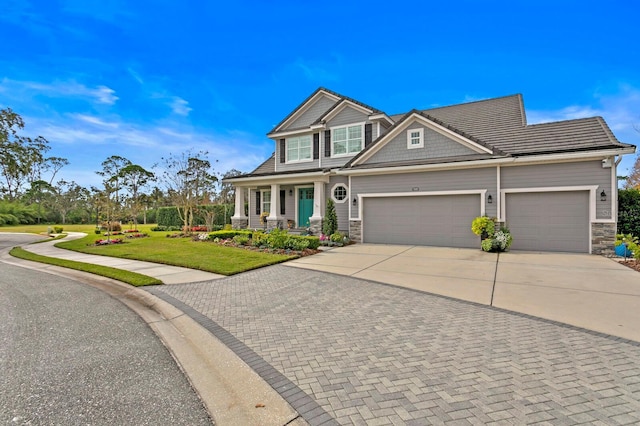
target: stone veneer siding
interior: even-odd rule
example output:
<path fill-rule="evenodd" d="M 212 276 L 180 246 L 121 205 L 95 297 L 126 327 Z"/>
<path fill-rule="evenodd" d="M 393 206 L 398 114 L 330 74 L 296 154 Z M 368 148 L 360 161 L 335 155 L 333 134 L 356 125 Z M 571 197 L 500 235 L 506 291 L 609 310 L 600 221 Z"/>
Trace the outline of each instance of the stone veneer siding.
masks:
<path fill-rule="evenodd" d="M 592 254 L 605 255 L 613 255 L 614 253 L 617 225 L 616 223 L 591 223 L 592 235 Z"/>
<path fill-rule="evenodd" d="M 350 220 L 349 223 L 349 238 L 353 241 L 357 243 L 361 243 L 362 241 L 361 228 L 361 221 L 359 220 Z"/>
<path fill-rule="evenodd" d="M 244 229 L 248 228 L 248 218 L 231 218 L 231 222 L 233 230 L 234 229 Z"/>

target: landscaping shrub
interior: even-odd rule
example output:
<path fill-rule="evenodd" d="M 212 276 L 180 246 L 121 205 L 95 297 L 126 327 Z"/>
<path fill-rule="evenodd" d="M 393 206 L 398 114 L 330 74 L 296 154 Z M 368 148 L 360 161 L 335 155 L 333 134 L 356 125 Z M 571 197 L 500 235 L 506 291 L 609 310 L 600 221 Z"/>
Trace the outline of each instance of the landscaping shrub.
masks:
<path fill-rule="evenodd" d="M 224 239 L 231 239 L 238 235 L 242 235 L 251 238 L 253 231 L 249 230 L 219 230 L 221 231 L 216 231 L 209 233 L 209 239 L 214 240 L 215 238 Z"/>
<path fill-rule="evenodd" d="M 54 233 L 59 234 L 61 234 L 63 231 L 63 227 L 55 226 L 54 227 Z"/>
<path fill-rule="evenodd" d="M 121 224 L 118 222 L 103 222 L 100 227 L 104 230 L 111 231 L 116 231 L 118 232 L 122 230 Z"/>
<path fill-rule="evenodd" d="M 170 232 L 174 231 L 178 231 L 182 230 L 182 227 L 178 226 L 156 226 L 151 228 L 151 231 L 157 232 L 166 231 L 170 231 Z"/>
<path fill-rule="evenodd" d="M 249 241 L 250 240 L 248 235 L 237 235 L 233 237 L 233 240 L 236 244 L 241 245 L 247 245 Z"/>
<path fill-rule="evenodd" d="M 334 203 L 332 199 L 328 199 L 326 206 L 326 212 L 325 217 L 323 223 L 323 233 L 326 235 L 331 235 L 337 232 L 338 226 L 338 221 Z"/>
<path fill-rule="evenodd" d="M 335 243 L 339 243 L 343 242 L 344 236 L 342 233 L 338 232 L 334 232 L 334 233 L 330 235 L 330 240 Z"/>

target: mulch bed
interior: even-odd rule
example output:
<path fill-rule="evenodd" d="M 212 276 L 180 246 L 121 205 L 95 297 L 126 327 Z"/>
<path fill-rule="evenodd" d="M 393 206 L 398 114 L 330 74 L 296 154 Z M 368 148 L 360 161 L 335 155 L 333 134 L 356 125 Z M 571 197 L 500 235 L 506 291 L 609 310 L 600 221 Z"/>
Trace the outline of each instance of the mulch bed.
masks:
<path fill-rule="evenodd" d="M 633 259 L 633 260 L 620 261 L 619 263 L 637 271 L 640 272 L 640 262 L 637 260 Z"/>

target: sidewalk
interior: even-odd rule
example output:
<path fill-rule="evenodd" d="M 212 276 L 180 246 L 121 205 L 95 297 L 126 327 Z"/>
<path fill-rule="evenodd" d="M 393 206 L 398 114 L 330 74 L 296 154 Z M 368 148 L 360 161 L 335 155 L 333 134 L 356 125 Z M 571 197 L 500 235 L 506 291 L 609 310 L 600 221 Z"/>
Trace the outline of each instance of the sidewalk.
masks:
<path fill-rule="evenodd" d="M 138 273 L 156 278 L 160 280 L 165 284 L 179 284 L 213 280 L 225 277 L 222 275 L 186 268 L 141 261 L 87 254 L 77 252 L 58 248 L 53 245 L 59 242 L 66 241 L 82 238 L 87 234 L 76 232 L 69 232 L 67 237 L 58 240 L 22 246 L 24 250 L 37 254 L 50 257 L 106 266 Z"/>

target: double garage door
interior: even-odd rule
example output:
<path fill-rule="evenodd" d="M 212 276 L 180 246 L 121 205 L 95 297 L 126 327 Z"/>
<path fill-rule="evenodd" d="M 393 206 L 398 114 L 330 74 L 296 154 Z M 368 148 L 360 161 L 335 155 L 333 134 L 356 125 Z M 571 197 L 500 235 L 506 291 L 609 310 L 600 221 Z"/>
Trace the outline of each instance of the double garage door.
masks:
<path fill-rule="evenodd" d="M 480 214 L 481 199 L 479 194 L 472 195 L 413 196 L 397 197 L 364 198 L 363 211 L 363 243 L 378 243 L 477 248 L 480 242 L 479 237 L 473 234 L 471 230 L 471 221 Z"/>
<path fill-rule="evenodd" d="M 479 248 L 480 238 L 471 232 L 471 221 L 480 214 L 480 194 L 472 195 L 459 195 L 364 198 L 363 213 L 363 243 L 405 244 L 433 246 Z M 572 252 L 589 253 L 589 191 L 563 191 L 556 192 L 507 193 L 505 199 L 505 210 L 507 222 L 514 239 L 511 249 L 516 250 Z"/>

